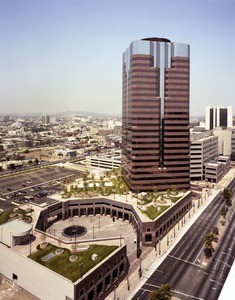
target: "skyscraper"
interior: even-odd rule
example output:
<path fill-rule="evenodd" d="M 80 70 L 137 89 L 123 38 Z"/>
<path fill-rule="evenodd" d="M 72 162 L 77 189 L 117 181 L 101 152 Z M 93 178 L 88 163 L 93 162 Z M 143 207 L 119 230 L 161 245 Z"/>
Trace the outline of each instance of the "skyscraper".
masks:
<path fill-rule="evenodd" d="M 217 106 L 206 106 L 206 114 L 205 125 L 206 130 L 211 130 L 217 128 L 215 127 L 220 127 L 225 128 L 234 126 L 233 125 L 233 121 L 232 106 L 223 107 Z"/>
<path fill-rule="evenodd" d="M 132 42 L 127 50 L 123 53 L 123 77 L 122 124 L 123 128 L 122 137 L 123 148 L 122 153 L 122 175 L 126 182 L 133 191 L 150 191 L 156 188 L 159 190 L 165 190 L 174 186 L 179 189 L 188 189 L 190 184 L 189 135 L 189 76 L 190 53 L 189 44 L 173 43 L 169 40 L 164 38 L 147 38 Z"/>
<path fill-rule="evenodd" d="M 48 115 L 43 115 L 42 118 L 42 124 L 45 125 L 49 125 L 50 123 L 50 116 Z"/>

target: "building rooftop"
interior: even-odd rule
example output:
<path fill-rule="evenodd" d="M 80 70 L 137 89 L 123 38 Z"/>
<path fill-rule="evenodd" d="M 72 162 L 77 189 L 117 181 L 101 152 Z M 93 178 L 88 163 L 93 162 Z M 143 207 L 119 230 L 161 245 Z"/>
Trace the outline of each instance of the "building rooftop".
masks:
<path fill-rule="evenodd" d="M 14 235 L 18 235 L 25 234 L 25 232 L 27 232 L 31 230 L 32 226 L 31 224 L 28 224 L 22 221 L 17 219 L 18 220 L 15 220 L 5 223 L 0 227 L 2 227 L 10 232 Z"/>
<path fill-rule="evenodd" d="M 161 42 L 171 42 L 169 39 L 156 37 L 151 37 L 142 39 L 140 39 L 146 41 Z"/>

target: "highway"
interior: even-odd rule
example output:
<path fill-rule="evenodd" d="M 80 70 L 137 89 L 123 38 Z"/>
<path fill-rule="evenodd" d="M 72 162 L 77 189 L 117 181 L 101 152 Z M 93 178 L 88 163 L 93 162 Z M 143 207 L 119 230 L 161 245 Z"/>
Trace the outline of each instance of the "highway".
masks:
<path fill-rule="evenodd" d="M 137 300 L 145 300 L 149 299 L 149 291 L 158 289 L 162 283 L 169 283 L 173 289 L 173 295 L 178 299 L 184 300 L 189 299 L 210 300 L 214 300 L 218 299 L 221 290 L 234 260 L 235 252 L 234 236 L 235 214 L 232 207 L 230 209 L 231 215 L 226 217 L 230 219 L 227 225 L 221 241 L 213 255 L 206 266 L 202 266 L 201 262 L 204 257 L 204 236 L 211 231 L 212 227 L 217 224 L 223 204 L 221 194 L 213 200 L 196 221 L 185 234 L 161 264 L 145 283 L 132 299 Z"/>

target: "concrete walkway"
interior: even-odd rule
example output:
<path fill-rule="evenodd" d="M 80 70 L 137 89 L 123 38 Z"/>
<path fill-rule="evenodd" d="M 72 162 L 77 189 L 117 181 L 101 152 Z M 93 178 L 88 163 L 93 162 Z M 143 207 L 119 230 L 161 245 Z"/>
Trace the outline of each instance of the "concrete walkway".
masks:
<path fill-rule="evenodd" d="M 143 271 L 141 279 L 139 277 L 138 272 L 138 268 L 134 271 L 133 271 L 131 275 L 126 277 L 122 283 L 105 299 L 108 300 L 131 300 L 136 293 L 139 289 L 147 280 L 153 273 L 171 251 L 178 242 L 189 229 L 195 221 L 221 190 L 223 190 L 235 176 L 235 168 L 230 170 L 218 184 L 214 184 L 214 188 L 210 189 L 206 193 L 202 193 L 202 198 L 199 200 L 193 200 L 193 207 L 179 223 L 175 225 L 167 235 L 162 239 L 161 244 L 161 248 L 157 247 L 156 252 L 154 248 L 148 254 L 145 258 L 144 256 L 139 263 Z M 219 219 L 217 224 L 219 228 L 220 232 L 219 239 L 224 231 L 224 226 L 222 226 Z M 200 263 L 203 264 L 203 261 Z"/>
<path fill-rule="evenodd" d="M 206 195 L 204 200 L 203 198 L 202 203 L 198 208 L 198 200 L 194 200 L 195 205 L 177 225 L 162 239 L 160 247 L 159 248 L 159 244 L 156 249 L 151 249 L 151 250 L 146 257 L 142 257 L 138 262 L 141 267 L 142 271 L 142 276 L 140 279 L 138 272 L 138 266 L 135 270 L 130 276 L 127 276 L 125 280 L 118 286 L 116 290 L 111 293 L 106 299 L 109 300 L 131 300 L 140 287 L 141 287 L 163 261 L 169 253 L 183 236 L 194 222 L 219 192 L 219 190 L 213 189 L 210 195 Z"/>

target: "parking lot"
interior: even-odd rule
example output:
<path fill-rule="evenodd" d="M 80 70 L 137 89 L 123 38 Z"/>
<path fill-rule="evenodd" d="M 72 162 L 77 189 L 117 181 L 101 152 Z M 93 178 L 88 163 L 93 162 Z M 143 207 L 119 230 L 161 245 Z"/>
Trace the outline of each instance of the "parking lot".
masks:
<path fill-rule="evenodd" d="M 48 202 L 52 201 L 47 197 L 51 195 L 49 194 L 57 193 L 63 190 L 63 184 L 80 176 L 81 172 L 79 171 L 56 167 L 54 166 L 37 170 L 33 170 L 29 172 L 21 173 L 16 174 L 3 177 L 3 175 L 0 179 L 0 209 L 8 209 L 15 206 L 13 205 L 21 204 L 32 201 L 39 204 L 43 202 Z"/>

